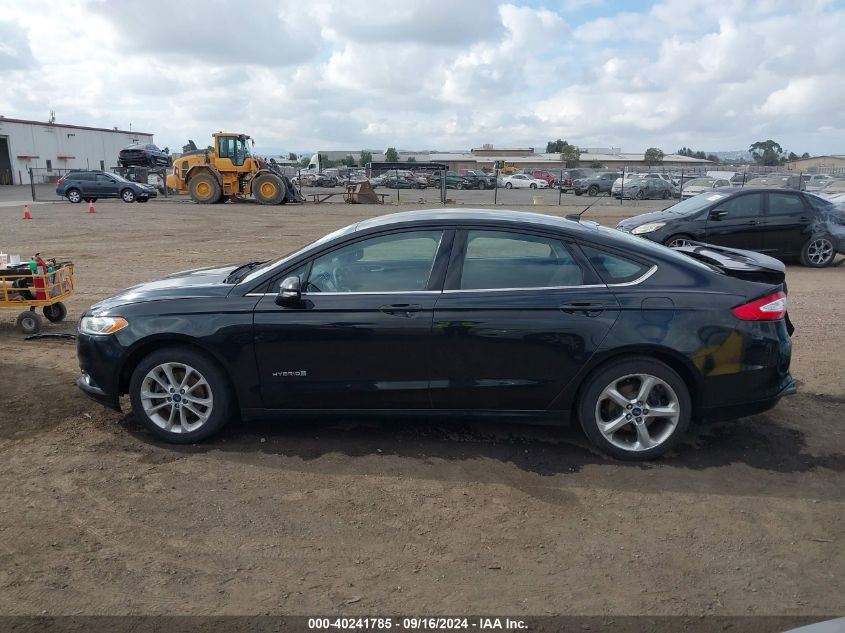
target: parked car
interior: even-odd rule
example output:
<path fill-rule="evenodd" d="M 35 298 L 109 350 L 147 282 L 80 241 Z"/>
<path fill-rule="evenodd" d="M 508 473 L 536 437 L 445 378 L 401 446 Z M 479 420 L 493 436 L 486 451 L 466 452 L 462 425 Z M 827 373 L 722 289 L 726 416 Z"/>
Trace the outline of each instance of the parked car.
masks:
<path fill-rule="evenodd" d="M 452 171 L 447 171 L 445 179 L 447 189 L 468 189 L 472 188 L 472 181 Z M 437 171 L 432 177 L 431 182 L 433 187 L 440 188 L 441 186 L 441 174 Z"/>
<path fill-rule="evenodd" d="M 425 182 L 420 182 L 415 178 L 409 179 L 406 177 L 388 174 L 381 183 L 381 186 L 393 189 L 425 189 L 426 185 Z"/>
<path fill-rule="evenodd" d="M 640 200 L 645 199 L 668 199 L 673 197 L 673 185 L 670 181 L 660 178 L 656 178 L 645 176 L 635 179 L 631 179 L 613 195 L 618 198 L 636 199 Z"/>
<path fill-rule="evenodd" d="M 694 241 L 761 252 L 780 258 L 798 258 L 805 266 L 820 267 L 831 265 L 837 253 L 845 251 L 845 213 L 831 202 L 815 195 L 780 189 L 743 189 L 730 191 L 722 190 L 689 198 L 664 210 L 635 216 L 624 220 L 617 225 L 618 229 L 673 247 L 688 245 Z"/>
<path fill-rule="evenodd" d="M 597 172 L 585 178 L 578 179 L 573 181 L 573 190 L 575 194 L 580 196 L 586 193 L 590 196 L 595 196 L 601 193 L 610 193 L 613 183 L 622 175 L 617 172 Z"/>
<path fill-rule="evenodd" d="M 483 189 L 493 189 L 496 185 L 496 179 L 495 175 L 478 170 L 461 169 L 460 174 L 461 176 L 468 180 L 472 188 Z"/>
<path fill-rule="evenodd" d="M 231 418 L 277 417 L 315 413 L 494 415 L 560 424 L 577 420 L 596 447 L 619 459 L 640 460 L 661 456 L 682 438 L 693 420 L 729 419 L 767 410 L 796 389 L 789 371 L 791 344 L 787 325 L 783 264 L 765 255 L 716 247 L 666 248 L 593 223 L 512 211 L 468 211 L 456 209 L 405 212 L 362 221 L 328 235 L 294 253 L 275 260 L 186 271 L 123 291 L 90 307 L 81 317 L 77 342 L 81 390 L 95 400 L 119 411 L 119 395 L 128 393 L 134 415 L 157 439 L 190 444 L 213 436 Z"/>
<path fill-rule="evenodd" d="M 66 197 L 71 203 L 92 202 L 102 198 L 120 198 L 127 203 L 137 202 L 144 203 L 150 199 L 157 197 L 157 188 L 151 184 L 133 182 L 119 175 L 102 171 L 77 171 L 68 173 L 57 181 L 56 194 L 61 197 Z"/>
<path fill-rule="evenodd" d="M 549 187 L 553 187 L 557 185 L 558 181 L 558 176 L 547 170 L 534 168 L 525 168 L 520 172 L 532 178 L 545 181 Z"/>
<path fill-rule="evenodd" d="M 611 189 L 611 195 L 617 198 L 619 198 L 624 188 L 628 187 L 629 184 L 635 181 L 641 180 L 643 176 L 639 174 L 631 173 L 626 173 L 625 175 L 617 178 L 613 183 Z"/>
<path fill-rule="evenodd" d="M 592 170 L 576 168 L 574 169 L 564 170 L 561 175 L 563 177 L 558 180 L 558 188 L 565 193 L 572 190 L 574 181 L 578 179 L 588 177 L 592 174 Z"/>
<path fill-rule="evenodd" d="M 815 192 L 820 191 L 837 181 L 834 177 L 826 174 L 803 174 L 801 177 L 804 182 L 805 190 Z"/>
<path fill-rule="evenodd" d="M 772 173 L 774 174 L 759 175 L 747 180 L 744 185 L 745 188 L 772 188 L 777 187 L 786 189 L 801 190 L 806 190 L 806 185 L 798 174 Z"/>
<path fill-rule="evenodd" d="M 700 178 L 689 181 L 685 184 L 681 193 L 682 198 L 689 198 L 716 189 L 729 188 L 733 186 L 730 181 L 726 179 Z"/>
<path fill-rule="evenodd" d="M 167 167 L 172 165 L 172 161 L 171 156 L 163 151 L 153 144 L 132 143 L 120 151 L 118 157 L 119 164 L 123 167 L 135 165 L 155 167 L 160 166 Z"/>
<path fill-rule="evenodd" d="M 508 189 L 517 188 L 526 188 L 537 189 L 548 188 L 548 183 L 544 180 L 535 179 L 523 173 L 519 173 L 503 177 L 502 180 L 503 186 Z"/>

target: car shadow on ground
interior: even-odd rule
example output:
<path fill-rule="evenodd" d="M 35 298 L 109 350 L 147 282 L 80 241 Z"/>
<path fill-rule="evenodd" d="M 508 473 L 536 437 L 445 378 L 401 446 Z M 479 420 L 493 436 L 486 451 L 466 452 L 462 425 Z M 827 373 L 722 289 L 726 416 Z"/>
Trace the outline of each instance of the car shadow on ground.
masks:
<path fill-rule="evenodd" d="M 825 454 L 808 453 L 805 432 L 781 424 L 775 411 L 727 423 L 696 425 L 684 442 L 661 460 L 644 463 L 614 461 L 593 449 L 578 427 L 540 427 L 500 421 L 455 419 L 302 417 L 293 419 L 229 424 L 220 435 L 198 445 L 170 445 L 159 442 L 129 415 L 121 422 L 136 438 L 154 448 L 144 461 L 161 463 L 199 454 L 211 454 L 243 462 L 261 459 L 261 466 L 313 472 L 383 475 L 407 475 L 448 480 L 498 481 L 505 471 L 490 467 L 490 460 L 514 466 L 521 471 L 542 478 L 573 475 L 590 466 L 612 466 L 607 482 L 612 487 L 648 488 L 651 481 L 654 487 L 716 493 L 792 496 L 793 474 L 827 471 L 834 474 L 845 472 L 845 453 L 840 446 L 829 446 Z M 772 486 L 772 481 L 748 476 L 729 484 L 723 476 L 705 478 L 696 473 L 737 465 L 773 474 L 783 479 L 783 485 Z M 834 422 L 844 405 L 832 399 L 826 405 Z M 845 498 L 845 492 L 833 488 L 824 494 Z M 267 461 L 266 456 L 287 458 Z M 801 494 L 800 486 L 795 486 L 794 495 Z"/>

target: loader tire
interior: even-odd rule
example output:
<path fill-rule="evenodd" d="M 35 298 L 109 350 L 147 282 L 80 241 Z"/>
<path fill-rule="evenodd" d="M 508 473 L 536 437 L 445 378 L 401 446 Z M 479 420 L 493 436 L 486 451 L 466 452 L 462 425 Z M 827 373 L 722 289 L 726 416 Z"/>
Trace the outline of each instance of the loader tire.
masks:
<path fill-rule="evenodd" d="M 222 191 L 219 184 L 215 178 L 210 174 L 206 173 L 196 174 L 190 181 L 189 188 L 191 198 L 195 203 L 206 204 L 211 204 L 216 202 L 220 199 Z"/>
<path fill-rule="evenodd" d="M 255 178 L 252 187 L 252 191 L 254 196 L 259 203 L 265 205 L 275 205 L 280 204 L 284 201 L 286 193 L 286 188 L 284 182 L 277 176 L 273 174 L 262 174 Z"/>

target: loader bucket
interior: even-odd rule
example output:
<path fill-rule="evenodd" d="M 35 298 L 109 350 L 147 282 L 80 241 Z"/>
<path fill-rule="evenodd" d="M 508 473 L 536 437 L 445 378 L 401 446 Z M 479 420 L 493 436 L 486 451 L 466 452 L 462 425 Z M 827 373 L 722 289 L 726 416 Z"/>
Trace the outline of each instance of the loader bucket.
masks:
<path fill-rule="evenodd" d="M 346 203 L 355 204 L 376 204 L 380 203 L 379 197 L 375 194 L 374 190 L 368 181 L 365 181 L 348 185 L 344 194 L 344 199 Z"/>

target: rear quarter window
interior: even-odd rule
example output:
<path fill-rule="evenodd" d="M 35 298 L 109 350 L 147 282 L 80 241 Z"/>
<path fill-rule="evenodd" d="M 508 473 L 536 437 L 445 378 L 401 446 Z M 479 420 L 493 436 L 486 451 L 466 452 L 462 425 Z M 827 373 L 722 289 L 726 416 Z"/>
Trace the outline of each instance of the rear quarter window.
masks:
<path fill-rule="evenodd" d="M 581 245 L 582 250 L 604 283 L 611 284 L 628 283 L 642 277 L 652 266 L 614 253 L 612 253 L 589 246 Z"/>

